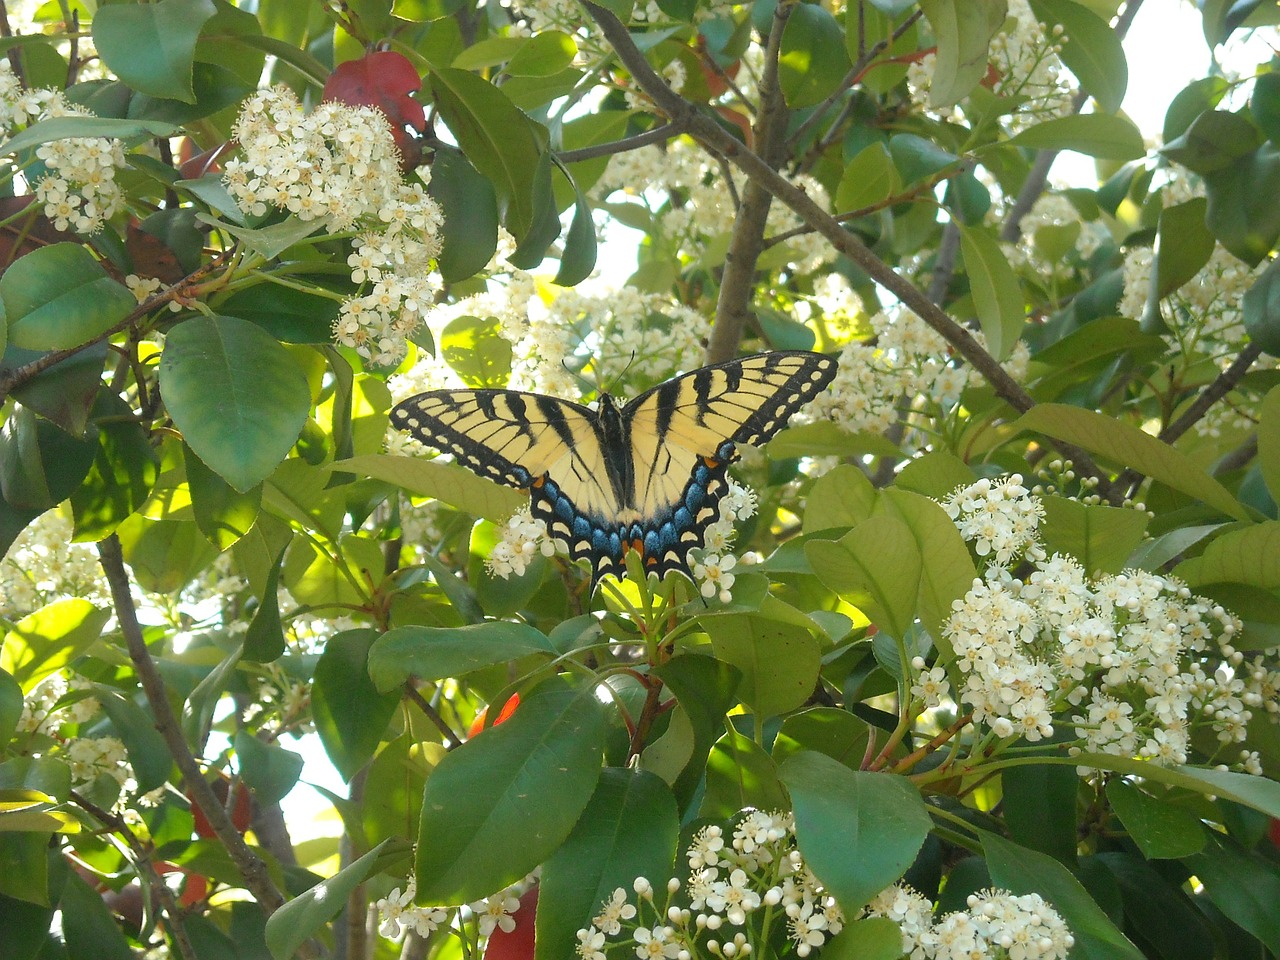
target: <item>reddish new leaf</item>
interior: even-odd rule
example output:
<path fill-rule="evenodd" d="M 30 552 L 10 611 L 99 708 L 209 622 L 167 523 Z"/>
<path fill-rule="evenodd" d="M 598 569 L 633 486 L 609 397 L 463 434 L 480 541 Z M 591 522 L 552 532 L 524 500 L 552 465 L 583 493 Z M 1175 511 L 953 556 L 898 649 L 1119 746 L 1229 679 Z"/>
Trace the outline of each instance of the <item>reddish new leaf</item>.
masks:
<path fill-rule="evenodd" d="M 489 939 L 483 960 L 531 960 L 534 956 L 536 910 L 540 888 L 533 886 L 520 899 L 520 907 L 512 916 L 516 925 L 509 933 L 499 928 L 494 930 Z"/>
<path fill-rule="evenodd" d="M 324 88 L 323 99 L 354 105 L 368 105 L 380 109 L 388 119 L 402 158 L 401 169 L 409 169 L 417 165 L 421 152 L 418 142 L 407 132 L 406 127 L 421 133 L 425 127 L 425 108 L 410 95 L 421 88 L 421 79 L 408 59 L 394 51 L 377 51 L 359 59 L 341 63 L 327 80 Z"/>

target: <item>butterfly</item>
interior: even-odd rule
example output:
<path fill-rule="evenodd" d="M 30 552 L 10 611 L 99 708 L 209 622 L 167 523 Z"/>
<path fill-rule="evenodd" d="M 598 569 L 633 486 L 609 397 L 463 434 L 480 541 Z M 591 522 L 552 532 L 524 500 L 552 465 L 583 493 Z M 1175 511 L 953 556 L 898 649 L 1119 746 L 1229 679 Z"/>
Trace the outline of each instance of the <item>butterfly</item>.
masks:
<path fill-rule="evenodd" d="M 499 389 L 443 389 L 419 394 L 394 406 L 391 423 L 487 479 L 530 492 L 532 516 L 544 520 L 551 537 L 567 546 L 571 558 L 590 560 L 593 590 L 606 573 L 622 577 L 626 550 L 638 551 L 645 570 L 661 576 L 676 570 L 693 579 L 688 562 L 689 550 L 705 546 L 705 529 L 719 518 L 719 503 L 728 491 L 727 472 L 741 445 L 760 445 L 779 433 L 791 416 L 831 383 L 838 366 L 832 358 L 806 351 L 777 351 L 706 366 L 660 384 L 621 406 L 607 392 L 599 395 L 598 409 L 543 395 Z"/>

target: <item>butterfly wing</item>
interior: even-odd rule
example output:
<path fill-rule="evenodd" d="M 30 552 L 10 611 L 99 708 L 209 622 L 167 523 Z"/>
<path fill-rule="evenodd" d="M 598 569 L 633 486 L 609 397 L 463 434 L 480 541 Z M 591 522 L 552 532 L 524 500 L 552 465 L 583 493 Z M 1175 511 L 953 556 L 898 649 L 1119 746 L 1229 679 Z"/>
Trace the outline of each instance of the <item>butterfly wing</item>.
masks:
<path fill-rule="evenodd" d="M 777 435 L 793 414 L 831 383 L 838 368 L 833 358 L 797 350 L 755 355 L 700 369 L 662 384 L 631 401 L 622 413 L 629 421 L 632 452 L 636 465 L 635 509 L 644 520 L 644 558 L 648 567 L 661 575 L 671 569 L 688 573 L 687 557 L 689 549 L 704 546 L 707 527 L 719 518 L 719 503 L 727 491 L 727 470 L 740 444 L 758 445 Z"/>
<path fill-rule="evenodd" d="M 439 390 L 420 394 L 398 404 L 391 412 L 391 424 L 442 452 L 453 454 L 458 463 L 500 484 L 530 491 L 533 514 L 546 522 L 551 535 L 565 544 L 574 558 L 591 558 L 596 580 L 600 574 L 599 557 L 623 552 L 618 531 L 623 511 L 609 477 L 596 414 L 586 407 L 546 396 L 507 390 Z"/>

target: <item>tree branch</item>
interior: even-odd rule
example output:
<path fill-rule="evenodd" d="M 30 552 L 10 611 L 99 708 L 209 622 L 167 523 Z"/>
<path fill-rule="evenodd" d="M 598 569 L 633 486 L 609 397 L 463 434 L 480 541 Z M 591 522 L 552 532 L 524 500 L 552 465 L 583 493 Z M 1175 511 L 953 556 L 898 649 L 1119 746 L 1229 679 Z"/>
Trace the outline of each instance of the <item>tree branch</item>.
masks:
<path fill-rule="evenodd" d="M 613 13 L 586 0 L 580 0 L 643 91 L 671 118 L 711 150 L 720 152 L 753 182 L 789 207 L 852 262 L 889 291 L 947 341 L 989 382 L 998 396 L 1021 414 L 1036 406 L 1033 399 L 968 332 L 928 299 L 921 290 L 883 261 L 802 190 L 781 176 L 770 164 L 673 91 L 659 77 L 630 38 L 627 28 Z M 1097 478 L 1099 494 L 1117 503 L 1120 499 L 1106 475 L 1086 452 L 1070 444 L 1058 442 L 1059 449 L 1074 461 L 1079 469 Z"/>
<path fill-rule="evenodd" d="M 242 876 L 246 887 L 269 915 L 285 903 L 284 898 L 270 878 L 265 862 L 250 849 L 208 784 L 182 733 L 162 680 L 145 642 L 131 594 L 129 579 L 118 538 L 113 534 L 98 544 L 99 557 L 111 592 L 118 622 L 144 693 L 156 720 L 156 724 L 182 776 L 185 787 L 195 804 L 205 816 Z"/>
<path fill-rule="evenodd" d="M 626 152 L 668 140 L 683 132 L 676 123 L 667 123 L 630 137 L 573 150 L 560 152 L 557 156 L 563 162 L 567 164 Z"/>
<path fill-rule="evenodd" d="M 772 198 L 770 191 L 759 181 L 751 178 L 745 186 L 735 220 L 717 301 L 716 311 L 707 351 L 707 363 L 718 363 L 736 356 L 751 306 L 757 262 L 763 247 L 764 233 Z M 778 61 L 782 34 L 793 5 L 780 3 L 775 9 L 767 42 L 763 74 L 759 83 L 760 106 L 753 132 L 754 140 L 763 162 L 773 167 L 785 132 L 788 112 L 778 83 Z M 682 104 L 686 102 L 673 94 Z"/>

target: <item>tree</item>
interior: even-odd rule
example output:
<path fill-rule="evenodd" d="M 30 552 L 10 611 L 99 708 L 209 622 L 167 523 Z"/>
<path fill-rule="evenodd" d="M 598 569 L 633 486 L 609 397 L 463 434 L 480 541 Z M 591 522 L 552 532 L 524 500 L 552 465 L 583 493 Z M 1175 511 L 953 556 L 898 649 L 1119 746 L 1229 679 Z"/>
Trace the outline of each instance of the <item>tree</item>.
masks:
<path fill-rule="evenodd" d="M 1209 75 L 1172 95 L 1157 148 L 1120 111 L 1128 73 L 1121 42 L 1142 0 L 849 0 L 843 3 L 542 0 L 514 5 L 377 0 L 160 0 L 154 3 L 8 5 L 0 71 L 4 161 L 0 471 L 0 598 L 0 957 L 521 957 L 1260 957 L 1280 954 L 1280 667 L 1278 277 L 1280 89 L 1271 62 Z M 839 359 L 837 378 L 761 450 L 743 449 L 687 577 L 646 578 L 637 553 L 598 586 L 556 547 L 526 501 L 388 426 L 392 405 L 426 389 L 512 388 L 579 400 L 637 394 L 682 372 L 762 350 L 814 350 Z M 304 746 L 317 738 L 350 789 L 332 798 L 343 840 L 294 843 Z M 1273 4 L 1201 3 L 1208 51 L 1277 21 Z M 1098 181 L 1062 187 L 1049 177 L 1059 150 L 1096 158 Z M 638 236 L 635 272 L 615 253 Z"/>

